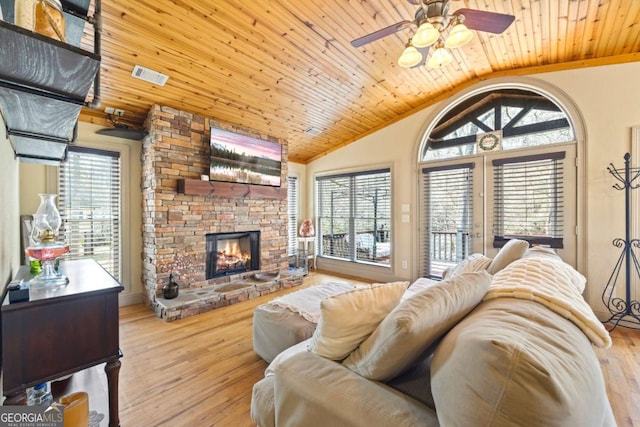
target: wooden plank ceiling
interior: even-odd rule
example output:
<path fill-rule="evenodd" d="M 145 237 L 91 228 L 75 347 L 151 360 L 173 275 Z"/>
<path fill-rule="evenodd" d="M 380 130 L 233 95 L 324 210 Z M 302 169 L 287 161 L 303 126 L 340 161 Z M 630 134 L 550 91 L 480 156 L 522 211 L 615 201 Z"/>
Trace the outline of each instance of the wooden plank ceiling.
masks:
<path fill-rule="evenodd" d="M 404 0 L 265 0 L 244 2 L 235 0 L 103 0 L 102 107 L 98 110 L 83 109 L 80 120 L 104 124 L 104 106 L 125 110 L 124 123 L 141 126 L 151 105 L 158 104 L 208 116 L 288 140 L 290 161 L 307 163 L 432 104 L 477 81 L 497 76 L 530 74 L 538 72 L 640 60 L 640 0 L 451 0 L 450 11 L 469 8 L 515 15 L 515 21 L 501 36 L 477 31 L 470 44 L 453 51 L 454 61 L 442 69 L 430 69 L 426 66 L 410 69 L 401 69 L 395 62 L 415 28 L 407 29 L 359 48 L 352 47 L 350 41 L 396 22 L 413 19 L 417 7 Z M 171 76 L 166 85 L 161 87 L 130 77 L 136 63 Z M 311 127 L 322 130 L 319 136 L 309 136 L 303 132 Z"/>

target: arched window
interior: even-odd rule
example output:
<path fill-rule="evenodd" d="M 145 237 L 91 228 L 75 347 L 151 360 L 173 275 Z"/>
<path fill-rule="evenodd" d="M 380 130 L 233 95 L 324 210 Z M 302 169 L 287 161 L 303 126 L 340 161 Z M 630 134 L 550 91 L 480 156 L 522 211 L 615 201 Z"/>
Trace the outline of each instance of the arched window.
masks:
<path fill-rule="evenodd" d="M 565 109 L 544 93 L 535 89 L 501 85 L 457 100 L 437 117 L 424 135 L 421 153 L 422 241 L 423 275 L 439 277 L 446 270 L 474 252 L 492 256 L 511 238 L 527 240 L 530 244 L 554 248 L 568 263 L 575 264 L 576 256 L 576 138 L 572 122 Z"/>
<path fill-rule="evenodd" d="M 538 146 L 573 141 L 575 137 L 570 123 L 564 111 L 554 102 L 542 94 L 522 89 L 498 89 L 478 94 L 457 104 L 441 117 L 428 135 L 422 159 L 423 161 L 453 158 L 466 155 L 473 155 L 483 150 L 488 151 L 499 149 L 505 150 Z"/>

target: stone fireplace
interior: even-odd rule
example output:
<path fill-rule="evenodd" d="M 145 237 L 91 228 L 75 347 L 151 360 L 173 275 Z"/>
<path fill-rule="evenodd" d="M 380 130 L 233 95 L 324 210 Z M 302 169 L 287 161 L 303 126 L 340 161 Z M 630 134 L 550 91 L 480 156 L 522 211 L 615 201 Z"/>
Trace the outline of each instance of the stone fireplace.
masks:
<path fill-rule="evenodd" d="M 143 141 L 142 159 L 143 213 L 143 280 L 146 287 L 146 303 L 167 321 L 270 293 L 284 287 L 296 286 L 303 280 L 290 281 L 286 273 L 288 268 L 287 245 L 287 142 L 202 116 L 156 105 L 150 110 L 146 124 L 149 134 Z M 241 194 L 228 191 L 217 191 L 220 183 L 200 181 L 201 175 L 208 175 L 210 158 L 209 142 L 211 126 L 279 143 L 282 147 L 281 187 L 271 187 L 272 197 L 258 186 L 245 185 Z M 251 258 L 257 263 L 249 268 L 255 271 L 229 271 L 222 275 L 210 276 L 207 253 L 207 236 L 219 233 L 244 233 L 259 232 L 260 242 Z M 260 284 L 239 285 L 233 282 L 251 280 L 257 272 L 277 272 L 284 272 L 279 280 L 270 285 Z M 162 289 L 167 282 L 171 273 L 180 286 L 180 295 L 175 300 L 163 300 Z M 180 185 L 186 182 L 204 190 L 192 192 Z M 186 301 L 192 301 L 184 307 L 176 306 Z"/>
<path fill-rule="evenodd" d="M 212 279 L 218 277 L 258 270 L 260 269 L 260 231 L 250 231 L 246 232 L 218 233 L 211 233 L 206 235 L 206 279 Z"/>

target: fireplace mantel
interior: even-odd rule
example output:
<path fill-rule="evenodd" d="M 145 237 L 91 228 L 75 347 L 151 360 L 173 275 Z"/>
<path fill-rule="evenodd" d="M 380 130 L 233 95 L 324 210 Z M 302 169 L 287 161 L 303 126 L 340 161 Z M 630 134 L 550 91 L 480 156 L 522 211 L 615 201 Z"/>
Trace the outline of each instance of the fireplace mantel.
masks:
<path fill-rule="evenodd" d="M 182 194 L 193 195 L 206 195 L 215 197 L 236 198 L 244 198 L 248 197 L 253 198 L 276 199 L 283 200 L 287 199 L 287 189 L 280 187 L 275 187 L 214 181 L 206 181 L 195 179 L 177 179 L 177 192 Z"/>

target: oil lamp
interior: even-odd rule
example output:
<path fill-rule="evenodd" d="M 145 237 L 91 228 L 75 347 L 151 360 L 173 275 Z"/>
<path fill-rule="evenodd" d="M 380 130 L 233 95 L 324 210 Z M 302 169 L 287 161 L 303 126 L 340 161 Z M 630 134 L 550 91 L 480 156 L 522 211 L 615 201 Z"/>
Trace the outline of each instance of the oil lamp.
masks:
<path fill-rule="evenodd" d="M 61 218 L 54 202 L 56 194 L 38 194 L 41 200 L 40 205 L 34 215 L 33 227 L 31 235 L 32 244 L 25 249 L 26 254 L 31 257 L 40 260 L 42 268 L 41 273 L 29 281 L 29 285 L 32 287 L 46 286 L 50 287 L 64 285 L 68 284 L 68 278 L 55 270 L 55 260 L 69 251 L 69 245 L 57 240 L 59 230 L 61 223 Z"/>

